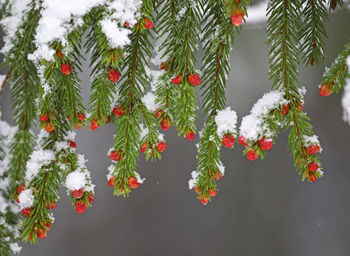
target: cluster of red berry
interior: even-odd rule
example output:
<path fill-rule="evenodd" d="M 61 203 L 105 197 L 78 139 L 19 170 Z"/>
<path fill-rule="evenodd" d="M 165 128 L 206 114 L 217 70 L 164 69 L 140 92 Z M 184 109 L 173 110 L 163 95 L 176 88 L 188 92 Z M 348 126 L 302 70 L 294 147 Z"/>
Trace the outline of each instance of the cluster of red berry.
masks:
<path fill-rule="evenodd" d="M 130 176 L 128 179 L 128 181 L 127 186 L 132 189 L 135 189 L 139 187 L 140 185 L 140 184 L 137 179 L 133 176 Z M 118 177 L 116 176 L 111 176 L 108 181 L 108 185 L 113 188 L 116 186 L 118 179 Z M 122 179 L 119 189 L 119 190 L 121 194 L 124 190 L 124 183 Z"/>
<path fill-rule="evenodd" d="M 319 168 L 319 164 L 315 162 L 309 162 L 308 165 L 308 178 L 311 182 L 315 182 L 317 178 L 317 177 L 315 174 L 315 173 Z M 320 150 L 320 146 L 317 144 L 312 144 L 314 145 L 309 145 L 309 146 L 305 148 L 305 150 L 308 155 L 312 155 L 317 154 Z M 300 159 L 298 163 L 299 165 L 300 161 Z"/>
<path fill-rule="evenodd" d="M 196 186 L 195 185 L 194 190 L 199 196 L 199 198 L 203 205 L 207 205 L 211 197 L 215 197 L 217 194 L 217 190 L 213 187 L 211 187 L 206 191 L 204 187 L 200 186 Z M 222 177 L 222 173 L 219 171 L 217 171 L 213 170 L 213 171 L 211 174 L 214 180 L 217 181 L 221 179 Z"/>
<path fill-rule="evenodd" d="M 231 20 L 232 24 L 237 27 L 241 26 L 243 19 L 245 15 L 245 13 L 241 6 L 240 5 L 241 1 L 239 0 L 235 0 L 234 2 L 235 4 L 231 13 Z"/>
<path fill-rule="evenodd" d="M 87 206 L 91 206 L 92 202 L 94 201 L 94 197 L 93 193 L 85 191 L 83 189 L 79 189 L 77 190 L 73 190 L 71 193 L 72 198 L 76 199 L 75 200 L 74 205 L 75 205 L 75 209 L 78 214 L 81 214 L 86 210 Z"/>
<path fill-rule="evenodd" d="M 245 148 L 250 147 L 250 149 L 248 150 L 246 155 L 248 160 L 253 161 L 257 159 L 259 155 L 258 150 L 254 149 L 253 145 L 257 143 L 255 143 L 249 142 L 245 137 L 241 135 L 238 140 L 241 145 Z M 268 138 L 264 137 L 259 140 L 258 139 L 257 146 L 258 146 L 260 150 L 265 151 L 271 150 L 273 146 L 273 142 L 271 138 Z"/>
<path fill-rule="evenodd" d="M 33 231 L 34 229 L 38 238 L 42 239 L 46 238 L 47 234 L 47 230 L 48 231 L 51 229 L 52 225 L 52 221 L 48 221 L 46 222 L 38 223 L 34 226 Z M 34 208 L 30 207 L 31 208 L 25 208 L 21 210 L 22 215 L 27 218 L 30 217 L 33 212 Z M 19 203 L 18 196 L 21 192 L 23 192 L 25 188 L 25 184 L 19 185 L 16 190 L 15 200 Z M 55 209 L 57 205 L 57 203 L 56 202 L 46 201 L 45 204 L 46 209 L 51 210 Z M 31 232 L 29 239 L 30 240 L 31 240 L 33 235 Z"/>
<path fill-rule="evenodd" d="M 54 115 L 55 114 L 51 113 L 51 118 L 50 115 L 47 113 L 45 114 L 40 115 L 40 121 L 42 122 L 42 126 L 44 126 L 45 130 L 50 133 L 51 132 L 54 130 L 54 125 L 53 127 L 52 120 L 54 119 Z"/>
<path fill-rule="evenodd" d="M 187 75 L 187 77 L 188 82 L 193 86 L 196 86 L 201 84 L 201 80 L 198 74 L 191 74 Z M 183 76 L 181 73 L 174 78 L 172 79 L 172 83 L 177 84 L 181 84 L 183 81 Z M 161 64 L 161 68 L 162 70 L 162 66 Z M 163 65 L 164 67 L 164 64 Z"/>

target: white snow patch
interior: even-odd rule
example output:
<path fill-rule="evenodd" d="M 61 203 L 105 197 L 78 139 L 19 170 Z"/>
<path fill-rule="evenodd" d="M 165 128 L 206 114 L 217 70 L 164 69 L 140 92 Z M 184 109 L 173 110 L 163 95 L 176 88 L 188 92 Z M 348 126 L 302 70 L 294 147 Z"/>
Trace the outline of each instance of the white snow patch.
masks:
<path fill-rule="evenodd" d="M 30 189 L 25 189 L 20 193 L 18 197 L 19 203 L 21 209 L 30 208 L 33 206 L 34 202 L 34 198 L 33 191 Z"/>
<path fill-rule="evenodd" d="M 143 96 L 142 99 L 143 104 L 145 105 L 148 110 L 152 112 L 156 111 L 159 107 L 155 102 L 156 98 L 154 94 L 151 92 L 149 92 Z"/>
<path fill-rule="evenodd" d="M 194 188 L 198 180 L 198 178 L 200 174 L 200 173 L 196 171 L 192 171 L 191 174 L 192 178 L 190 179 L 188 183 L 189 183 L 189 188 L 190 190 Z"/>
<path fill-rule="evenodd" d="M 226 133 L 232 134 L 236 133 L 237 115 L 235 111 L 232 111 L 230 107 L 227 108 L 223 110 L 219 111 L 218 111 L 215 117 L 215 121 L 217 126 L 217 133 L 219 137 L 223 137 Z"/>
<path fill-rule="evenodd" d="M 86 179 L 84 174 L 82 172 L 78 171 L 74 171 L 74 172 L 68 174 L 66 178 L 65 186 L 71 191 L 76 190 L 78 190 L 84 187 L 86 183 Z"/>
<path fill-rule="evenodd" d="M 109 46 L 112 48 L 122 48 L 126 45 L 130 43 L 129 35 L 131 34 L 131 30 L 124 28 L 122 28 L 118 27 L 118 22 L 112 20 L 107 18 L 107 19 L 102 20 L 100 23 L 102 31 L 106 36 L 109 42 Z"/>
<path fill-rule="evenodd" d="M 346 78 L 342 100 L 343 114 L 343 118 L 344 122 L 347 122 L 350 126 L 350 78 Z M 349 57 L 348 60 L 350 59 Z"/>
<path fill-rule="evenodd" d="M 284 97 L 284 93 L 280 91 L 276 90 L 277 91 L 272 91 L 266 94 L 256 102 L 251 110 L 249 115 L 243 117 L 242 122 L 240 128 L 240 135 L 244 136 L 248 141 L 256 141 L 263 137 L 263 136 L 272 137 L 272 131 L 270 131 L 268 126 L 266 122 L 265 123 L 266 119 L 269 115 L 272 110 L 280 108 L 284 105 L 288 104 L 288 101 Z"/>
<path fill-rule="evenodd" d="M 54 152 L 50 150 L 45 150 L 39 149 L 32 152 L 28 161 L 26 165 L 27 169 L 26 176 L 26 180 L 30 182 L 32 179 L 36 177 L 42 167 L 42 166 L 50 164 L 51 162 L 55 160 L 55 156 Z"/>

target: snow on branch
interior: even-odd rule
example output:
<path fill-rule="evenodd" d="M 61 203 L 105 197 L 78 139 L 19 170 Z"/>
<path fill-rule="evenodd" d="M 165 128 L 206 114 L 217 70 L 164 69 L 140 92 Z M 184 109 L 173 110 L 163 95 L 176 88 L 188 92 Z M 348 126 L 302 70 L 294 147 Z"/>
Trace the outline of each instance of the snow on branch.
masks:
<path fill-rule="evenodd" d="M 266 121 L 269 117 L 271 113 L 274 109 L 279 109 L 288 104 L 288 101 L 284 97 L 284 93 L 280 91 L 272 91 L 267 93 L 261 98 L 256 102 L 251 110 L 249 115 L 243 117 L 242 122 L 240 128 L 240 135 L 244 137 L 248 141 L 256 141 L 260 139 L 265 136 L 270 137 L 274 135 L 272 130 L 269 127 Z"/>
<path fill-rule="evenodd" d="M 343 114 L 343 118 L 344 122 L 347 122 L 350 126 L 350 74 L 348 74 L 348 78 L 345 79 L 345 83 L 344 92 L 342 99 Z M 346 60 L 346 63 L 348 67 L 348 70 L 350 70 L 350 56 L 348 56 Z"/>

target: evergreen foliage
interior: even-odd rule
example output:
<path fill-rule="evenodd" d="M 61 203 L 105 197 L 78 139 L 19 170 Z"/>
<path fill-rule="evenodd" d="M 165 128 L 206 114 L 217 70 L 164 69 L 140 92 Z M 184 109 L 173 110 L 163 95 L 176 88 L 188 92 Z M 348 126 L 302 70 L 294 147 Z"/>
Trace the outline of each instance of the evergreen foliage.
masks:
<path fill-rule="evenodd" d="M 0 7 L 0 19 L 13 18 L 13 23 L 18 22 L 14 36 L 6 29 L 12 28 L 11 22 L 2 23 L 6 33 L 8 50 L 1 68 L 8 70 L 1 82 L 1 91 L 7 83 L 11 83 L 11 101 L 16 129 L 9 150 L 2 150 L 6 138 L 0 137 L 0 161 L 6 157 L 10 158 L 8 166 L 0 167 L 0 179 L 8 179 L 10 186 L 0 186 L 0 195 L 12 205 L 17 201 L 23 216 L 9 207 L 2 211 L 0 206 L 0 217 L 5 219 L 5 225 L 0 224 L 0 255 L 9 255 L 18 238 L 11 228 L 21 220 L 22 240 L 34 243 L 45 237 L 53 222 L 52 210 L 56 207 L 60 185 L 64 185 L 77 213 L 82 214 L 94 201 L 94 188 L 83 157 L 75 153 L 74 130 L 89 124 L 91 131 L 109 123 L 115 126 L 113 144 L 107 154 L 113 163 L 108 169 L 108 185 L 112 187 L 115 195 L 126 197 L 144 181 L 138 173 L 137 164 L 141 151 L 147 160 L 159 159 L 166 148 L 166 142 L 158 127 L 167 130 L 172 124 L 187 140 L 193 140 L 197 131 L 198 89 L 201 93 L 205 122 L 199 137 L 197 165 L 188 186 L 198 194 L 198 198 L 205 206 L 217 193 L 217 181 L 225 174 L 220 152 L 221 147 L 233 148 L 236 138 L 244 148 L 243 153 L 250 160 L 263 159 L 276 141 L 281 128 L 289 132 L 288 146 L 297 170 L 304 179 L 314 182 L 323 175 L 319 156 L 320 144 L 313 131 L 310 119 L 303 110 L 305 90 L 299 86 L 298 66 L 302 64 L 314 66 L 323 62 L 325 55 L 326 24 L 329 12 L 343 5 L 343 0 L 307 0 L 269 0 L 267 11 L 267 43 L 270 47 L 269 54 L 269 77 L 272 83 L 272 91 L 264 95 L 253 107 L 249 115 L 243 118 L 239 134 L 236 130 L 237 116 L 226 104 L 225 91 L 230 70 L 230 59 L 235 37 L 240 33 L 242 23 L 249 14 L 250 0 L 142 0 L 86 0 L 86 6 L 66 10 L 66 18 L 55 20 L 61 25 L 57 35 L 48 33 L 47 38 L 40 37 L 38 32 L 45 24 L 48 6 L 47 0 L 3 1 Z M 349 75 L 350 44 L 347 44 L 336 60 L 323 76 L 320 95 L 340 91 Z M 88 107 L 84 107 L 79 78 L 86 55 L 91 55 L 91 93 Z M 41 130 L 36 137 L 31 130 L 39 123 Z M 203 51 L 203 58 L 199 61 L 199 50 Z"/>

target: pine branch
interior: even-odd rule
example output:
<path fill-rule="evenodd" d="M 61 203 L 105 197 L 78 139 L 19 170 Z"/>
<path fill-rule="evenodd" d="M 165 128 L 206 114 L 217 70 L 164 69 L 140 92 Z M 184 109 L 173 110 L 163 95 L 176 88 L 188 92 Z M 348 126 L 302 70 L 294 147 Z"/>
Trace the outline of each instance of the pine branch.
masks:
<path fill-rule="evenodd" d="M 126 54 L 122 70 L 128 73 L 124 76 L 118 92 L 119 96 L 118 101 L 124 110 L 123 114 L 115 120 L 116 125 L 115 129 L 114 144 L 109 153 L 111 159 L 116 163 L 109 168 L 110 172 L 108 176 L 109 185 L 114 188 L 114 194 L 126 196 L 130 193 L 132 188 L 137 188 L 143 181 L 136 171 L 139 154 L 138 150 L 141 142 L 141 128 L 140 123 L 142 116 L 146 121 L 146 125 L 148 125 L 150 134 L 153 138 L 149 142 L 153 144 L 153 140 L 155 136 L 155 129 L 150 120 L 150 115 L 141 103 L 141 99 L 147 86 L 149 79 L 146 70 L 148 66 L 147 60 L 151 55 L 152 45 L 150 41 L 151 33 L 146 19 L 152 19 L 152 13 L 153 1 L 144 1 L 142 6 L 141 13 L 146 16 L 140 20 L 134 27 L 130 36 L 131 44 L 127 46 L 125 50 Z"/>
<path fill-rule="evenodd" d="M 285 98 L 289 103 L 288 107 L 290 108 L 286 116 L 287 127 L 291 127 L 291 131 L 289 135 L 289 146 L 294 159 L 294 163 L 303 175 L 303 181 L 307 176 L 310 181 L 315 181 L 317 177 L 322 176 L 321 168 L 312 171 L 309 164 L 314 163 L 319 167 L 320 165 L 318 157 L 307 153 L 307 146 L 305 142 L 305 137 L 313 135 L 312 127 L 307 116 L 302 110 L 302 94 L 297 85 L 298 81 L 298 77 L 297 65 L 299 62 L 298 58 L 299 54 L 298 48 L 298 29 L 300 26 L 300 5 L 299 1 L 293 0 L 287 0 L 279 1 L 275 0 L 270 3 L 267 11 L 269 15 L 267 31 L 268 33 L 268 44 L 271 45 L 270 52 L 270 70 L 269 75 L 274 88 L 285 91 Z"/>
<path fill-rule="evenodd" d="M 142 153 L 146 154 L 146 160 L 152 159 L 152 160 L 157 158 L 161 160 L 161 156 L 160 153 L 157 149 L 157 144 L 158 146 L 159 141 L 164 141 L 162 135 L 160 135 L 157 126 L 158 123 L 153 113 L 147 109 L 147 108 L 144 104 L 140 103 L 138 106 L 139 109 L 146 127 L 145 132 L 146 134 L 143 136 L 141 136 L 140 144 L 140 148 Z"/>
<path fill-rule="evenodd" d="M 328 19 L 326 8 L 326 0 L 306 0 L 306 5 L 302 11 L 301 15 L 302 15 L 304 21 L 301 28 L 300 35 L 300 41 L 301 43 L 300 50 L 303 54 L 302 58 L 305 63 L 313 66 L 319 62 L 324 59 L 324 39 L 327 35 L 326 36 L 325 24 Z"/>
<path fill-rule="evenodd" d="M 12 76 L 14 77 L 13 81 L 17 80 L 18 76 L 24 73 L 23 72 L 22 67 L 25 67 L 27 71 L 30 70 L 28 73 L 35 75 L 36 74 L 34 65 L 27 59 L 27 54 L 34 50 L 34 42 L 33 44 L 34 36 L 34 30 L 38 23 L 40 16 L 40 10 L 34 6 L 32 2 L 31 8 L 27 15 L 28 19 L 22 24 L 16 33 L 16 40 L 13 47 L 9 52 L 5 59 L 3 67 L 9 66 L 7 74 L 4 80 L 1 85 L 0 93 L 2 93 L 3 89 L 5 85 Z M 25 31 L 22 34 L 21 31 Z M 28 64 L 24 66 L 23 64 Z"/>
<path fill-rule="evenodd" d="M 90 115 L 89 120 L 95 122 L 99 125 L 103 125 L 107 118 L 111 113 L 113 106 L 113 98 L 117 91 L 117 85 L 116 83 L 119 79 L 119 72 L 120 66 L 123 62 L 122 57 L 123 53 L 123 49 L 114 49 L 110 47 L 107 37 L 102 31 L 100 24 L 100 22 L 103 18 L 105 14 L 102 8 L 97 9 L 92 11 L 90 15 L 87 18 L 87 22 L 91 26 L 87 41 L 86 43 L 87 51 L 92 51 L 91 64 L 93 68 L 91 75 L 94 79 L 92 85 L 92 92 L 90 98 L 90 106 L 89 111 Z M 110 76 L 112 70 L 114 75 L 115 76 Z"/>
<path fill-rule="evenodd" d="M 25 172 L 25 166 L 33 147 L 33 136 L 30 130 L 35 124 L 34 120 L 36 108 L 34 102 L 38 93 L 39 80 L 36 67 L 26 56 L 34 50 L 34 37 L 35 27 L 38 23 L 39 17 L 39 12 L 33 6 L 27 15 L 28 19 L 20 26 L 19 31 L 25 31 L 22 33 L 18 32 L 18 37 L 4 63 L 10 67 L 6 78 L 10 79 L 12 83 L 11 88 L 11 98 L 12 108 L 14 112 L 14 120 L 18 128 L 18 130 L 11 145 L 11 152 L 12 158 L 10 163 L 10 167 L 8 171 L 10 178 L 10 182 L 11 186 L 10 190 L 12 195 L 14 196 L 16 191 L 16 187 L 24 181 L 23 177 Z M 3 86 L 6 82 L 6 79 L 3 84 Z"/>
<path fill-rule="evenodd" d="M 7 123 L 0 120 L 0 127 L 1 125 L 0 134 L 0 182 L 2 185 L 0 188 L 0 199 L 1 203 L 0 216 L 0 255 L 12 255 L 18 252 L 19 247 L 17 243 L 18 242 L 19 230 L 18 225 L 19 219 L 17 207 L 15 206 L 8 182 L 7 175 L 6 171 L 11 158 L 11 155 L 9 147 L 14 135 L 16 128 L 10 127 Z"/>
<path fill-rule="evenodd" d="M 157 110 L 157 114 L 160 121 L 166 120 L 171 123 L 175 123 L 175 114 L 174 109 L 176 104 L 175 99 L 179 91 L 179 89 L 171 83 L 171 78 L 175 73 L 174 59 L 177 46 L 176 40 L 172 40 L 177 36 L 177 26 L 176 15 L 179 10 L 177 1 L 173 0 L 168 0 L 164 2 L 159 1 L 159 5 L 157 9 L 161 9 L 157 15 L 157 26 L 159 26 L 158 33 L 158 37 L 163 39 L 163 43 L 159 47 L 158 51 L 164 61 L 160 63 L 160 69 L 164 71 L 160 76 L 157 84 L 155 93 L 156 95 L 156 103 L 161 107 Z"/>
<path fill-rule="evenodd" d="M 35 200 L 33 206 L 30 211 L 30 216 L 23 221 L 22 226 L 24 230 L 22 234 L 23 241 L 29 241 L 32 243 L 37 243 L 37 237 L 41 238 L 41 234 L 46 237 L 46 232 L 51 226 L 52 221 L 53 221 L 48 202 L 56 202 L 58 199 L 59 181 L 60 183 L 58 168 L 54 166 L 54 163 L 51 164 L 42 168 L 38 177 L 29 185 L 33 190 L 35 194 Z"/>
<path fill-rule="evenodd" d="M 70 33 L 67 37 L 68 44 L 71 49 L 67 50 L 68 47 L 63 48 L 60 43 L 55 44 L 53 49 L 56 49 L 55 60 L 56 67 L 56 71 L 60 70 L 54 78 L 55 82 L 66 88 L 63 92 L 62 96 L 63 102 L 62 110 L 67 116 L 71 123 L 74 127 L 78 128 L 84 124 L 85 114 L 85 108 L 83 104 L 83 101 L 80 90 L 80 80 L 78 76 L 78 71 L 81 72 L 81 68 L 83 57 L 80 52 L 81 44 L 81 39 L 85 31 L 85 27 L 79 27 L 74 31 Z"/>
<path fill-rule="evenodd" d="M 224 5 L 222 1 L 217 0 L 213 0 L 208 3 L 203 11 L 205 15 L 202 22 L 203 32 L 203 47 L 205 52 L 203 62 L 203 103 L 205 112 L 208 116 L 202 133 L 201 134 L 198 150 L 197 163 L 197 170 L 192 174 L 193 178 L 190 182 L 190 188 L 194 188 L 203 204 L 207 204 L 211 197 L 216 195 L 217 191 L 216 186 L 216 180 L 221 179 L 223 168 L 221 162 L 221 156 L 220 152 L 221 140 L 217 132 L 217 125 L 214 119 L 217 111 L 224 108 L 226 100 L 225 96 L 226 78 L 230 69 L 229 64 L 229 60 L 231 49 L 234 39 L 234 27 L 230 20 L 225 15 Z"/>
<path fill-rule="evenodd" d="M 348 67 L 346 63 L 348 56 L 350 56 L 350 43 L 349 43 L 344 46 L 344 48 L 329 68 L 327 68 L 322 78 L 322 84 L 320 88 L 320 94 L 323 96 L 327 96 L 333 93 L 334 90 L 337 94 L 345 84 L 345 79 L 348 72 Z"/>
<path fill-rule="evenodd" d="M 196 129 L 195 118 L 196 120 L 197 103 L 197 99 L 195 85 L 190 84 L 189 80 L 189 76 L 196 75 L 195 66 L 197 51 L 197 43 L 199 42 L 200 20 L 199 5 L 199 1 L 182 0 L 177 4 L 183 8 L 180 12 L 176 29 L 177 29 L 177 35 L 175 39 L 177 44 L 175 51 L 170 58 L 175 69 L 174 73 L 172 75 L 176 76 L 175 80 L 178 85 L 173 85 L 179 87 L 178 97 L 175 98 L 175 108 L 174 108 L 176 124 L 179 134 L 183 134 L 187 137 L 194 133 Z"/>

